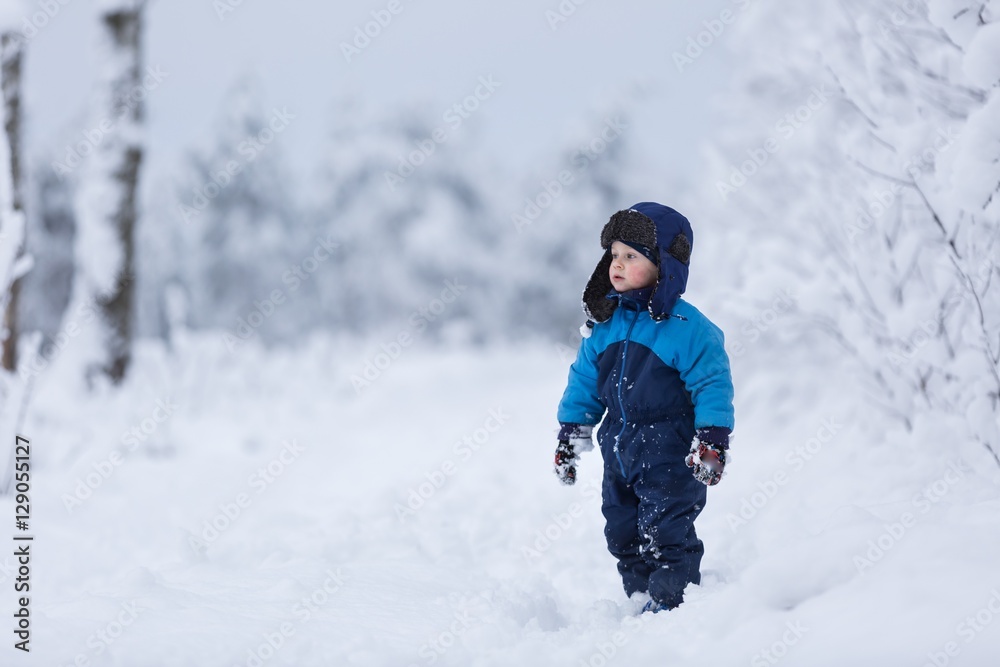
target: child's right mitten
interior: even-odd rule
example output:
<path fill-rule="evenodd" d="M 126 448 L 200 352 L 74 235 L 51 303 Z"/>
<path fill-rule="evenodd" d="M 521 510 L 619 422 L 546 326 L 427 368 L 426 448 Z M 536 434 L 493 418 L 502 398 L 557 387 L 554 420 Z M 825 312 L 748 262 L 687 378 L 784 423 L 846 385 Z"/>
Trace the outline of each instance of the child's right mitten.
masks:
<path fill-rule="evenodd" d="M 573 485 L 576 480 L 576 464 L 579 458 L 578 452 L 588 451 L 594 447 L 591 438 L 592 426 L 587 425 L 571 424 L 563 423 L 561 427 L 558 438 L 558 444 L 554 459 L 554 471 L 562 483 L 568 485 Z"/>

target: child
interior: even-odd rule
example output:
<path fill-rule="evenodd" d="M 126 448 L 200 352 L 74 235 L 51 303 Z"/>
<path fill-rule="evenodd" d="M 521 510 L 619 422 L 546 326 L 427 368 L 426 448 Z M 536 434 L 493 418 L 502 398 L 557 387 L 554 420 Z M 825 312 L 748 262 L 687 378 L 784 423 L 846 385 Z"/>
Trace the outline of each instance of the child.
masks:
<path fill-rule="evenodd" d="M 720 481 L 734 421 L 732 380 L 722 332 L 699 311 L 679 297 L 685 291 L 693 236 L 689 221 L 677 211 L 657 203 L 644 202 L 614 214 L 601 232 L 601 246 L 606 250 L 584 290 L 583 305 L 589 319 L 558 410 L 560 426 L 555 461 L 556 473 L 564 484 L 574 484 L 578 452 L 592 449 L 591 430 L 604 417 L 597 435 L 604 462 L 602 511 L 606 519 L 605 535 L 610 552 L 616 557 L 626 594 L 646 601 L 643 611 L 671 609 L 682 603 L 685 585 L 700 582 L 700 562 L 704 549 L 692 524 L 706 503 L 706 487 Z"/>

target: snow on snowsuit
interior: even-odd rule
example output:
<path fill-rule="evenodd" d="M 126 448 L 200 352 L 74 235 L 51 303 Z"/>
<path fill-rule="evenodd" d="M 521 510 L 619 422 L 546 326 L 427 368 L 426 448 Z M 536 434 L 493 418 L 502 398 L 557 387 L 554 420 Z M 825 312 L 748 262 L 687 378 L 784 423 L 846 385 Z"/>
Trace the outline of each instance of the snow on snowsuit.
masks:
<path fill-rule="evenodd" d="M 686 583 L 700 583 L 700 562 L 704 550 L 693 526 L 706 501 L 706 487 L 695 479 L 684 461 L 697 428 L 713 426 L 734 428 L 732 380 L 722 332 L 696 308 L 678 297 L 686 288 L 688 254 L 678 253 L 684 261 L 680 261 L 665 248 L 681 233 L 689 244 L 693 236 L 688 221 L 674 210 L 658 204 L 642 203 L 627 211 L 644 215 L 654 222 L 659 255 L 659 278 L 655 286 L 621 294 L 606 287 L 610 253 L 605 253 L 583 295 L 587 312 L 594 322 L 590 336 L 583 339 L 557 413 L 561 424 L 596 424 L 604 417 L 597 434 L 604 462 L 602 511 L 606 519 L 605 533 L 609 550 L 616 557 L 626 594 L 647 590 L 654 599 L 671 609 L 681 603 Z"/>

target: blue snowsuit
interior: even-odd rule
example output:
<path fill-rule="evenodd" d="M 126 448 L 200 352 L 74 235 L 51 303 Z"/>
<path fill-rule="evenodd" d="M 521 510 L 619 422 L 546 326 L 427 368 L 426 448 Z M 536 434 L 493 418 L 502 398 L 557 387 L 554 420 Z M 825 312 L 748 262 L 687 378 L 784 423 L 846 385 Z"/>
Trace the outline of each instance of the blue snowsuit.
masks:
<path fill-rule="evenodd" d="M 626 594 L 648 591 L 652 598 L 670 609 L 681 603 L 685 585 L 700 582 L 700 563 L 704 548 L 692 525 L 706 502 L 706 487 L 695 479 L 684 462 L 697 428 L 712 426 L 734 428 L 733 387 L 722 331 L 693 306 L 678 297 L 686 285 L 687 270 L 662 248 L 679 232 L 692 239 L 689 222 L 677 212 L 658 204 L 643 203 L 632 208 L 654 220 L 660 253 L 660 277 L 656 286 L 620 294 L 612 289 L 605 297 L 618 303 L 607 320 L 593 324 L 591 335 L 582 341 L 557 412 L 561 424 L 595 425 L 604 417 L 597 436 L 604 462 L 602 511 L 606 519 L 605 533 L 609 550 L 616 557 Z M 599 280 L 603 259 L 594 275 Z M 597 310 L 591 302 L 588 313 Z"/>

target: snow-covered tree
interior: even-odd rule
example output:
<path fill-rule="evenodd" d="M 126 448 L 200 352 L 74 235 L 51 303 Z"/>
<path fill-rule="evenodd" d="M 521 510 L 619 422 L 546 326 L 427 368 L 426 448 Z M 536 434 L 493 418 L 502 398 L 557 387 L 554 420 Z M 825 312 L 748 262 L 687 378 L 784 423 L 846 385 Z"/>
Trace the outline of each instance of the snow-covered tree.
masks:
<path fill-rule="evenodd" d="M 27 212 L 26 248 L 32 259 L 32 269 L 22 280 L 17 318 L 22 332 L 36 331 L 42 334 L 43 343 L 38 367 L 55 351 L 50 347 L 59 330 L 69 303 L 72 288 L 74 263 L 73 242 L 75 230 L 74 193 L 75 183 L 72 178 L 59 175 L 47 160 L 36 158 L 26 185 Z"/>
<path fill-rule="evenodd" d="M 256 335 L 272 340 L 290 337 L 301 327 L 287 301 L 278 304 L 277 317 L 268 317 L 267 323 L 246 330 L 246 319 L 277 290 L 286 289 L 281 276 L 308 249 L 308 234 L 295 202 L 294 178 L 283 159 L 282 134 L 295 120 L 296 109 L 266 107 L 259 86 L 251 79 L 244 79 L 228 94 L 210 146 L 190 152 L 171 207 L 158 206 L 156 216 L 174 231 L 170 239 L 163 234 L 149 236 L 151 245 L 147 249 L 163 281 L 172 280 L 183 286 L 188 304 L 188 325 L 197 328 L 214 328 Z"/>
<path fill-rule="evenodd" d="M 138 215 L 137 187 L 143 155 L 142 131 L 144 95 L 136 94 L 143 87 L 143 26 L 146 0 L 102 0 L 99 4 L 99 34 L 98 81 L 94 94 L 95 104 L 91 136 L 99 137 L 84 165 L 77 201 L 76 267 L 72 301 L 67 317 L 79 318 L 79 356 L 88 382 L 103 374 L 116 384 L 125 376 L 130 360 L 133 334 L 134 252 L 134 232 Z"/>
<path fill-rule="evenodd" d="M 0 483 L 0 491 L 6 491 L 10 484 L 13 459 L 11 450 L 25 400 L 29 383 L 15 373 L 17 358 L 17 293 L 19 280 L 30 267 L 30 259 L 24 254 L 25 220 L 21 195 L 20 133 L 21 125 L 20 110 L 21 64 L 23 40 L 11 21 L 16 3 L 9 3 L 0 8 L 0 88 L 2 92 L 3 131 L 0 131 L 0 311 L 3 315 L 0 330 L 3 352 L 0 368 L 0 443 L 0 450 L 4 455 L 0 462 L 0 469 L 3 473 Z"/>
<path fill-rule="evenodd" d="M 435 123 L 431 115 L 421 112 L 387 115 L 372 112 L 353 100 L 343 100 L 338 107 L 322 179 L 327 196 L 321 199 L 312 224 L 316 235 L 332 235 L 341 246 L 337 259 L 315 277 L 321 306 L 330 326 L 342 331 L 407 330 L 435 335 L 447 329 L 456 335 L 480 337 L 484 332 L 487 311 L 496 309 L 490 298 L 499 261 L 497 246 L 502 233 L 491 212 L 490 200 L 476 175 L 487 170 L 472 159 L 474 143 L 446 123 Z M 447 312 L 422 311 L 449 289 Z"/>
<path fill-rule="evenodd" d="M 955 442 L 975 441 L 1000 465 L 1000 252 L 1000 161 L 1000 3 L 944 0 L 898 4 L 889 0 L 812 3 L 778 2 L 754 8 L 741 24 L 735 48 L 742 54 L 742 96 L 732 100 L 733 128 L 722 141 L 713 188 L 724 213 L 741 222 L 733 228 L 734 248 L 758 248 L 755 256 L 730 256 L 731 266 L 743 265 L 747 293 L 768 297 L 773 285 L 792 285 L 800 317 L 786 323 L 809 324 L 830 334 L 864 373 L 871 398 L 908 428 L 935 421 L 952 424 Z"/>
<path fill-rule="evenodd" d="M 6 136 L 7 151 L 3 169 L 10 174 L 10 212 L 5 215 L 10 225 L 19 224 L 23 227 L 22 169 L 21 150 L 21 83 L 23 40 L 20 34 L 13 30 L 0 31 L 0 85 L 2 85 L 3 129 Z M 2 326 L 2 360 L 0 364 L 6 371 L 15 371 L 17 364 L 18 324 L 17 311 L 21 280 L 15 275 L 6 298 Z M 23 236 L 20 244 L 14 251 L 17 257 L 23 255 Z M 20 223 L 14 221 L 13 215 L 22 215 Z"/>

